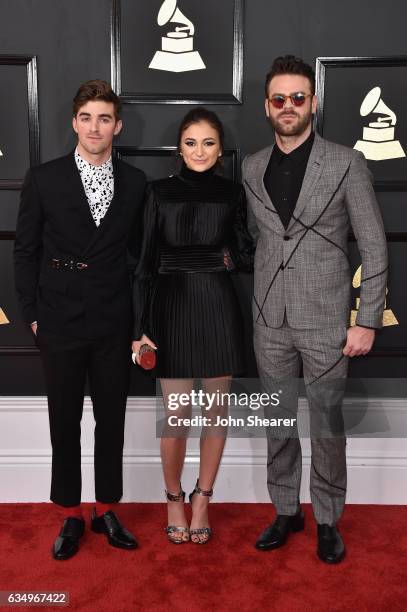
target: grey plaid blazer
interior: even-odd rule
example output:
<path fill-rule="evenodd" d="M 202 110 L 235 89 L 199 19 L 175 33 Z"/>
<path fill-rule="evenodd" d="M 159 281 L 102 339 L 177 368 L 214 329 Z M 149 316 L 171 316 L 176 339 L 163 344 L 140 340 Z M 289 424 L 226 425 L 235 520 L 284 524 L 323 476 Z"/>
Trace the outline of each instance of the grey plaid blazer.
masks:
<path fill-rule="evenodd" d="M 269 327 L 281 327 L 285 312 L 290 326 L 299 329 L 315 329 L 350 323 L 351 272 L 348 259 L 348 235 L 351 226 L 356 238 L 362 261 L 362 278 L 359 310 L 356 321 L 358 325 L 376 328 L 381 328 L 385 297 L 388 265 L 386 240 L 381 216 L 372 185 L 372 178 L 362 154 L 352 149 L 326 141 L 316 134 L 299 197 L 291 220 L 286 231 L 265 188 L 263 179 L 273 148 L 269 147 L 246 157 L 243 163 L 243 176 L 248 202 L 249 229 L 257 243 L 255 264 L 253 310 L 254 320 L 257 324 Z"/>

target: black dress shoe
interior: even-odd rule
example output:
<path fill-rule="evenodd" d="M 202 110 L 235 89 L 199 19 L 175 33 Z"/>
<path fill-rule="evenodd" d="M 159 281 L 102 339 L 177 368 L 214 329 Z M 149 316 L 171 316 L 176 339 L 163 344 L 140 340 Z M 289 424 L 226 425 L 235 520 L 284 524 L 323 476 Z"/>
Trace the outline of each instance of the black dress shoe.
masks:
<path fill-rule="evenodd" d="M 84 520 L 72 517 L 65 519 L 63 526 L 59 534 L 54 543 L 52 552 L 54 560 L 65 560 L 75 555 L 79 549 L 79 541 L 84 533 L 85 524 Z"/>
<path fill-rule="evenodd" d="M 304 529 L 304 514 L 300 508 L 296 515 L 291 516 L 287 515 L 278 515 L 274 521 L 261 535 L 255 543 L 255 547 L 260 550 L 270 550 L 280 547 L 284 545 L 290 532 L 297 532 Z"/>
<path fill-rule="evenodd" d="M 331 564 L 339 563 L 345 557 L 345 547 L 341 537 L 335 526 L 330 526 L 326 524 L 318 525 L 318 543 L 317 554 L 320 559 L 325 562 Z"/>
<path fill-rule="evenodd" d="M 132 534 L 125 528 L 121 524 L 119 520 L 113 511 L 109 511 L 98 517 L 95 510 L 93 511 L 91 522 L 91 529 L 96 533 L 104 533 L 107 537 L 109 544 L 115 547 L 126 549 L 134 549 L 138 547 L 138 543 Z"/>

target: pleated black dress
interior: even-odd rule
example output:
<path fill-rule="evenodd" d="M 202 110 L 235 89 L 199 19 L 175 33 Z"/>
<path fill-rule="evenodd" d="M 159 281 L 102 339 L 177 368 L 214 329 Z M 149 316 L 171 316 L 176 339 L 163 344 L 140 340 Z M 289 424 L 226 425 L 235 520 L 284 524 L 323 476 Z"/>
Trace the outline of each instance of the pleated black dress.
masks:
<path fill-rule="evenodd" d="M 239 304 L 230 276 L 224 264 L 224 250 L 228 250 L 235 268 L 248 271 L 252 268 L 253 246 L 246 225 L 246 203 L 243 187 L 216 174 L 213 169 L 203 172 L 191 171 L 184 165 L 179 175 L 156 181 L 151 184 L 145 210 L 143 242 L 134 289 L 135 338 L 139 339 L 143 332 L 157 344 L 157 365 L 154 375 L 163 378 L 204 378 L 242 374 L 245 369 L 243 338 L 243 322 Z"/>

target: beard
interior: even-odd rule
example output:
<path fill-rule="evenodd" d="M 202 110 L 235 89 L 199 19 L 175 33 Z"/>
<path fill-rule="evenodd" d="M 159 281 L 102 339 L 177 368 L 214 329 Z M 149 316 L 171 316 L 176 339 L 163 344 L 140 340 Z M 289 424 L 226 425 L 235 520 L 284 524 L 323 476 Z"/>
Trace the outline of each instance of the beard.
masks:
<path fill-rule="evenodd" d="M 312 121 L 312 110 L 311 110 L 301 117 L 295 111 L 289 112 L 283 112 L 276 118 L 270 116 L 269 119 L 276 133 L 281 136 L 299 136 L 304 133 L 311 123 Z M 298 119 L 289 124 L 283 123 L 282 119 L 287 116 L 294 117 Z"/>

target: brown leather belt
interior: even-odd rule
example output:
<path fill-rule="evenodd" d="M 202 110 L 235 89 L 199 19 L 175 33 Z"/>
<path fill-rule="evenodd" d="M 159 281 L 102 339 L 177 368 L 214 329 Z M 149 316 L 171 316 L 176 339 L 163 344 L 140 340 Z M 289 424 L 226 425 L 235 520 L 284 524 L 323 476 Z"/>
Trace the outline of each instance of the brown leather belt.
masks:
<path fill-rule="evenodd" d="M 82 262 L 78 262 L 73 260 L 66 260 L 66 261 L 52 258 L 51 263 L 51 267 L 54 269 L 61 269 L 76 270 L 80 271 L 84 270 L 88 268 L 88 264 Z"/>

